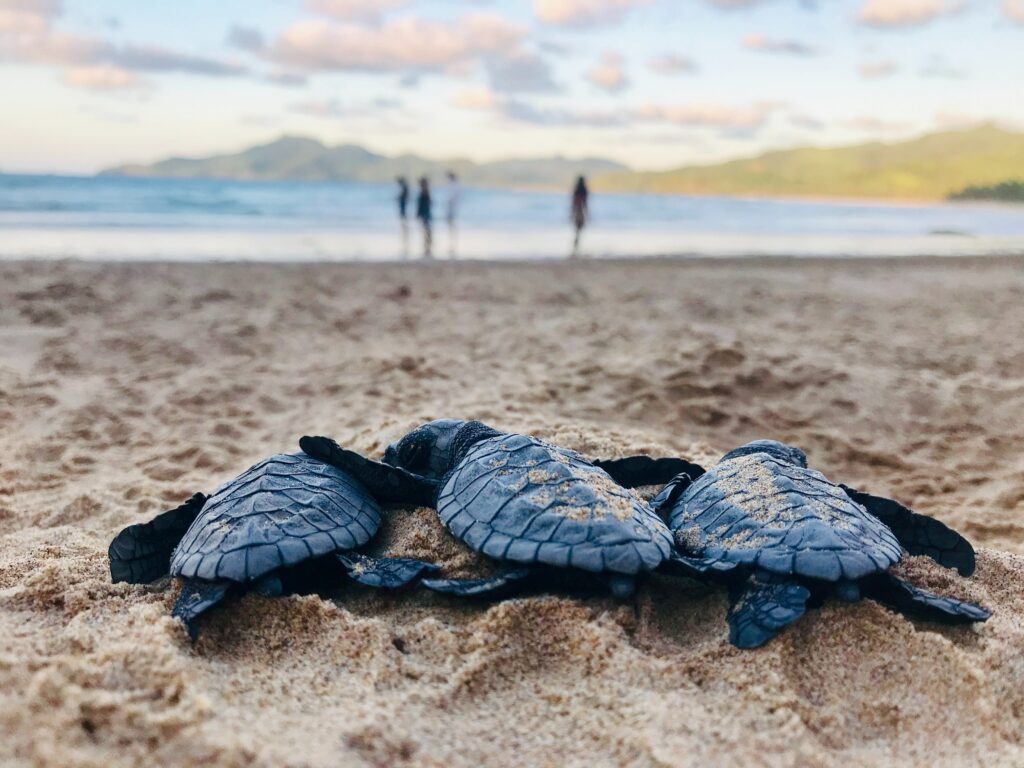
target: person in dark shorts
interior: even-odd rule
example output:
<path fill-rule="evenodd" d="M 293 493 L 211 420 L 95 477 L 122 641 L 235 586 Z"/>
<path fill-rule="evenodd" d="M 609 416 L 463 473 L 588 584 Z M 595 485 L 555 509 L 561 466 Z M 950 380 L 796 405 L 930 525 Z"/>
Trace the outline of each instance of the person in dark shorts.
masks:
<path fill-rule="evenodd" d="M 399 189 L 397 199 L 399 215 L 400 219 L 405 220 L 407 217 L 407 207 L 410 194 L 407 178 L 399 176 L 396 180 Z"/>
<path fill-rule="evenodd" d="M 580 176 L 577 181 L 572 196 L 570 217 L 575 229 L 575 234 L 572 253 L 573 257 L 578 255 L 581 233 L 589 218 L 588 198 L 589 194 L 584 177 Z"/>
<path fill-rule="evenodd" d="M 407 180 L 404 176 L 400 176 L 395 179 L 398 186 L 398 193 L 396 197 L 401 230 L 402 242 L 402 258 L 408 257 L 409 243 L 409 229 L 408 224 L 407 211 L 410 194 L 409 185 Z"/>
<path fill-rule="evenodd" d="M 417 200 L 417 205 L 416 216 L 420 221 L 423 228 L 424 240 L 424 257 L 429 259 L 432 255 L 432 200 L 429 185 L 429 181 L 425 176 L 419 179 L 419 194 Z"/>

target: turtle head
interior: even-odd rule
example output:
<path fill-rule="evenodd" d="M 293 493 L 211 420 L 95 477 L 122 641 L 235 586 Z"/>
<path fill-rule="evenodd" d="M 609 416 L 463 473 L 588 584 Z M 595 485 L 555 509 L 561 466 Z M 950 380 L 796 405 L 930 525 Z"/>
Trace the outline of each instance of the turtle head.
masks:
<path fill-rule="evenodd" d="M 807 468 L 807 458 L 803 451 L 793 446 L 774 440 L 755 440 L 725 454 L 720 460 L 724 461 L 748 455 L 759 453 L 767 454 L 780 461 L 804 468 Z"/>
<path fill-rule="evenodd" d="M 439 480 L 462 456 L 469 447 L 480 440 L 501 434 L 480 422 L 451 419 L 439 419 L 422 425 L 395 442 L 389 445 L 384 454 L 384 462 L 430 479 Z"/>

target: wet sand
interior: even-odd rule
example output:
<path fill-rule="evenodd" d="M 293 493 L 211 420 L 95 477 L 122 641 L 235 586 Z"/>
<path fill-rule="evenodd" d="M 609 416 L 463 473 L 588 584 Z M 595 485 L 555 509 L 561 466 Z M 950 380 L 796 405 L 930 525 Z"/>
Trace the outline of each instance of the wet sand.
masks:
<path fill-rule="evenodd" d="M 1014 260 L 791 261 L 780 260 L 548 264 L 318 265 L 0 264 L 0 684 L 1 765 L 574 766 L 1024 764 L 1024 263 Z M 179 587 L 168 578 L 149 586 L 110 585 L 105 548 L 115 532 L 224 481 L 269 453 L 295 450 L 300 435 L 321 432 L 370 455 L 421 420 L 445 416 L 478 418 L 502 429 L 528 432 L 594 456 L 679 453 L 706 462 L 747 439 L 770 436 L 800 444 L 816 467 L 838 481 L 897 498 L 960 529 L 980 548 L 977 574 L 968 580 L 917 557 L 900 567 L 923 587 L 984 603 L 996 613 L 981 627 L 951 628 L 910 621 L 873 603 L 825 604 L 760 651 L 742 652 L 728 646 L 723 592 L 681 579 L 655 577 L 632 603 L 543 595 L 482 606 L 424 594 L 382 595 L 345 585 L 327 597 L 243 598 L 210 615 L 195 646 L 168 613 Z M 375 550 L 432 559 L 453 575 L 479 574 L 486 566 L 445 533 L 429 510 L 395 508 Z"/>

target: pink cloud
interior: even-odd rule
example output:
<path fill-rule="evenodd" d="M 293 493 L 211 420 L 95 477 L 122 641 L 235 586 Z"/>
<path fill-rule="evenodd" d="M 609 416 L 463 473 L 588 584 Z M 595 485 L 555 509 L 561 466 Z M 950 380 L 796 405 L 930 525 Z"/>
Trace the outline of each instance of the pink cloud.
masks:
<path fill-rule="evenodd" d="M 588 71 L 586 75 L 587 80 L 597 87 L 610 93 L 619 92 L 626 86 L 627 82 L 623 67 L 623 61 L 622 56 L 614 52 L 607 52 L 602 55 L 600 62 Z"/>
<path fill-rule="evenodd" d="M 82 67 L 71 67 L 64 72 L 64 81 L 71 86 L 90 90 L 107 91 L 133 89 L 143 86 L 141 80 L 133 73 L 121 68 L 104 65 Z"/>
<path fill-rule="evenodd" d="M 772 104 L 760 104 L 742 107 L 714 104 L 661 105 L 648 104 L 641 107 L 635 113 L 636 117 L 642 120 L 671 123 L 678 125 L 696 127 L 710 127 L 740 130 L 747 130 L 761 127 L 777 106 Z"/>
<path fill-rule="evenodd" d="M 651 59 L 648 63 L 649 68 L 656 73 L 664 75 L 687 74 L 693 73 L 697 71 L 697 66 L 691 59 L 675 54 L 667 54 Z"/>
<path fill-rule="evenodd" d="M 866 0 L 858 13 L 859 20 L 869 26 L 884 28 L 921 26 L 941 17 L 956 13 L 963 9 L 963 3 L 949 0 Z"/>
<path fill-rule="evenodd" d="M 1004 0 L 1003 7 L 1003 11 L 1006 16 L 1013 21 L 1019 24 L 1024 24 L 1024 0 Z"/>
<path fill-rule="evenodd" d="M 866 62 L 860 66 L 859 70 L 862 77 L 868 79 L 878 79 L 887 77 L 895 74 L 898 70 L 898 65 L 892 61 L 884 60 Z"/>
<path fill-rule="evenodd" d="M 339 24 L 317 19 L 297 22 L 283 32 L 271 49 L 271 58 L 289 65 L 314 70 L 399 71 L 413 69 L 440 71 L 484 55 L 506 54 L 517 49 L 526 34 L 526 29 L 497 16 L 481 14 L 466 16 L 453 23 L 427 21 L 411 16 L 395 20 L 376 27 L 346 23 Z"/>
<path fill-rule="evenodd" d="M 129 72 L 144 71 L 149 72 L 174 71 L 213 76 L 246 75 L 249 71 L 239 64 L 203 56 L 187 54 L 155 46 L 119 45 L 97 38 L 58 31 L 53 28 L 53 21 L 62 11 L 61 3 L 54 0 L 5 0 L 4 8 L 0 10 L 0 59 L 31 64 L 78 68 L 65 74 L 65 80 L 74 85 L 107 82 L 107 90 L 121 77 L 115 71 Z"/>
<path fill-rule="evenodd" d="M 409 5 L 410 0 L 306 0 L 306 7 L 311 11 L 345 21 L 378 22 L 383 14 Z"/>
<path fill-rule="evenodd" d="M 756 34 L 752 34 L 744 38 L 742 47 L 752 51 L 798 56 L 814 56 L 818 50 L 800 41 L 771 38 Z"/>
<path fill-rule="evenodd" d="M 631 10 L 649 4 L 652 0 L 533 0 L 534 15 L 543 23 L 557 26 L 578 27 L 614 22 Z"/>
<path fill-rule="evenodd" d="M 498 100 L 494 92 L 485 86 L 475 87 L 461 89 L 455 93 L 450 103 L 456 107 L 469 110 L 490 110 L 497 106 Z"/>

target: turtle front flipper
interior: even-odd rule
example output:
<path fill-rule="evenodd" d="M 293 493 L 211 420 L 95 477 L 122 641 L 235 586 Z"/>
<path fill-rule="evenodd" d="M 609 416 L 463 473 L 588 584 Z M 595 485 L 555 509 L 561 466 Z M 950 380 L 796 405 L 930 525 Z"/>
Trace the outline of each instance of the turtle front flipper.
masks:
<path fill-rule="evenodd" d="M 308 455 L 355 477 L 380 501 L 434 506 L 437 492 L 437 482 L 421 477 L 401 468 L 368 459 L 355 452 L 341 448 L 334 440 L 321 436 L 305 436 L 300 439 L 300 448 Z"/>
<path fill-rule="evenodd" d="M 959 624 L 985 621 L 991 616 L 991 612 L 976 604 L 934 594 L 913 585 L 888 573 L 879 573 L 864 579 L 862 585 L 864 594 L 891 609 L 914 618 L 948 624 Z"/>
<path fill-rule="evenodd" d="M 109 564 L 112 582 L 148 583 L 168 574 L 171 554 L 202 509 L 208 498 L 203 493 L 196 493 L 188 501 L 176 508 L 163 513 L 147 523 L 136 524 L 124 528 L 112 541 L 108 549 Z"/>
<path fill-rule="evenodd" d="M 369 587 L 389 589 L 396 589 L 409 585 L 426 573 L 433 573 L 441 570 L 438 565 L 409 558 L 375 558 L 352 552 L 336 553 L 336 558 L 346 570 L 348 576 L 355 581 Z"/>
<path fill-rule="evenodd" d="M 938 520 L 915 512 L 890 499 L 869 494 L 841 485 L 842 490 L 852 499 L 866 508 L 868 512 L 886 525 L 893 533 L 901 545 L 912 555 L 922 555 L 930 557 L 945 567 L 954 568 L 963 576 L 968 576 L 975 571 L 975 553 L 971 544 L 961 535 Z"/>
<path fill-rule="evenodd" d="M 478 597 L 497 598 L 513 592 L 517 587 L 521 588 L 533 573 L 533 569 L 527 568 L 505 570 L 494 577 L 477 579 L 425 579 L 420 583 L 425 587 L 433 591 L 465 597 Z"/>
<path fill-rule="evenodd" d="M 664 485 L 683 472 L 694 480 L 705 472 L 703 467 L 680 458 L 669 457 L 655 458 L 645 455 L 638 455 L 624 458 L 596 460 L 591 463 L 607 472 L 621 486 L 631 488 L 649 485 Z"/>
<path fill-rule="evenodd" d="M 811 593 L 804 585 L 791 581 L 766 581 L 752 577 L 748 582 L 735 585 L 730 591 L 731 603 L 728 614 L 730 643 L 739 648 L 750 649 L 760 647 L 769 641 L 781 630 L 804 615 Z"/>
<path fill-rule="evenodd" d="M 228 581 L 208 581 L 197 579 L 184 579 L 182 590 L 173 607 L 171 615 L 181 619 L 184 623 L 191 639 L 195 641 L 198 635 L 198 629 L 196 621 L 200 615 L 218 603 L 224 598 L 233 582 Z"/>

